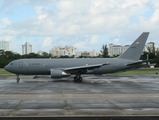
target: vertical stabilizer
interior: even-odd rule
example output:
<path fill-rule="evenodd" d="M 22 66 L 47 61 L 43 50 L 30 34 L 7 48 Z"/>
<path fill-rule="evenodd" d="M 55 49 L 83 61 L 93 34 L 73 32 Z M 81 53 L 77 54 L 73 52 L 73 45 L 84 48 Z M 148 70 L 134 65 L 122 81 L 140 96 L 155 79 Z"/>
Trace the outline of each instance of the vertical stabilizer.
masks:
<path fill-rule="evenodd" d="M 128 59 L 135 60 L 139 60 L 145 46 L 145 44 L 147 40 L 149 33 L 150 32 L 143 32 L 131 45 L 125 52 L 118 57 L 119 58 Z"/>

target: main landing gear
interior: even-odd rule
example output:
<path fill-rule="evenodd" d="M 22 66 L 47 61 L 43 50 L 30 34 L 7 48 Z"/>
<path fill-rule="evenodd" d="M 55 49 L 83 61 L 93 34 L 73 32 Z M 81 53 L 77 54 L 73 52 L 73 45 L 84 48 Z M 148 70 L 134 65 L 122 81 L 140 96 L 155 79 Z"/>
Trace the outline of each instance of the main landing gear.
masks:
<path fill-rule="evenodd" d="M 16 78 L 17 82 L 18 84 L 20 80 L 19 75 L 20 74 L 16 74 L 17 78 L 17 80 Z"/>
<path fill-rule="evenodd" d="M 74 82 L 82 82 L 83 79 L 81 78 L 83 77 L 77 76 L 74 77 Z"/>

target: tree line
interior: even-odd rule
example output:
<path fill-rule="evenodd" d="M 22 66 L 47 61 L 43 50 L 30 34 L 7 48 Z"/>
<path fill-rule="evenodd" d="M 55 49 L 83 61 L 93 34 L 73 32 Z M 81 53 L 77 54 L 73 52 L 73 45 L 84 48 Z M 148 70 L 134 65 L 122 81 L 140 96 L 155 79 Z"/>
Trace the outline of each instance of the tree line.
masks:
<path fill-rule="evenodd" d="M 32 58 L 72 58 L 76 57 L 74 55 L 72 56 L 64 56 L 56 57 L 58 56 L 53 56 L 50 54 L 46 52 L 43 52 L 42 55 L 36 54 L 37 53 L 24 54 L 26 55 L 14 54 L 13 52 L 9 51 L 5 51 L 1 50 L 0 53 L 0 68 L 4 68 L 4 66 L 5 66 L 10 62 L 17 59 Z M 153 46 L 147 48 L 148 50 L 147 52 L 143 52 L 143 54 L 142 54 L 140 59 L 142 60 L 146 60 L 147 59 L 147 55 L 148 57 L 149 55 L 150 63 L 156 63 L 156 67 L 159 67 L 159 50 L 156 50 L 156 49 L 153 44 Z M 119 56 L 120 55 L 109 56 L 108 48 L 107 45 L 103 45 L 100 52 L 102 53 L 97 56 L 98 57 L 93 57 L 94 58 L 108 58 L 112 57 L 111 58 Z M 77 58 L 86 58 L 86 56 L 80 56 Z M 89 57 L 89 58 L 93 58 L 91 57 Z"/>
<path fill-rule="evenodd" d="M 154 66 L 159 67 L 159 49 L 156 49 L 153 43 L 152 46 L 148 46 L 147 49 L 147 53 L 146 51 L 142 52 L 144 53 L 142 54 L 140 59 L 143 60 L 149 60 L 151 64 L 152 63 L 155 63 L 156 65 Z"/>

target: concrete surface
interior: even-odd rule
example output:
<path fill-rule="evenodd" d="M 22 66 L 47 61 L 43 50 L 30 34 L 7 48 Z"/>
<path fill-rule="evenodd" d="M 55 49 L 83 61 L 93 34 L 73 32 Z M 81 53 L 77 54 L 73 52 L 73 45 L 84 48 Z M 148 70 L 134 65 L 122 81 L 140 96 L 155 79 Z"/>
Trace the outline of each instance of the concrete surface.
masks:
<path fill-rule="evenodd" d="M 146 75 L 140 76 L 83 76 L 83 83 L 73 83 L 73 77 L 64 78 L 60 79 L 52 79 L 48 76 L 41 76 L 32 80 L 33 76 L 21 76 L 21 80 L 20 83 L 16 83 L 15 77 L 0 77 L 0 116 L 7 116 L 11 117 L 20 116 L 32 116 L 54 117 L 89 116 L 136 116 L 159 116 L 159 75 L 154 75 L 150 76 Z"/>

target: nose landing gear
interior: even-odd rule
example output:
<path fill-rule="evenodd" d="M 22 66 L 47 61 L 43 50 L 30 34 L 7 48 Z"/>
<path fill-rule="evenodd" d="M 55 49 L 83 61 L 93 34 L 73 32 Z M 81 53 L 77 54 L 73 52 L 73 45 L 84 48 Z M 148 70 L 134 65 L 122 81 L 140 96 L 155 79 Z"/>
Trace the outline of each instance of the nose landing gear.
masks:
<path fill-rule="evenodd" d="M 19 75 L 20 74 L 16 74 L 17 78 L 17 80 L 16 78 L 17 82 L 18 84 L 20 80 Z"/>

